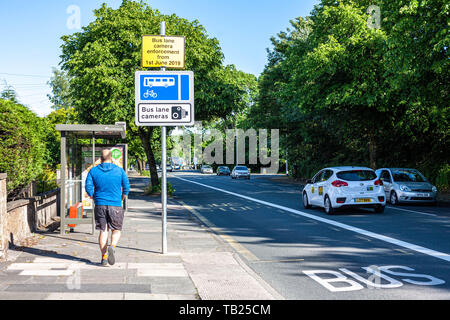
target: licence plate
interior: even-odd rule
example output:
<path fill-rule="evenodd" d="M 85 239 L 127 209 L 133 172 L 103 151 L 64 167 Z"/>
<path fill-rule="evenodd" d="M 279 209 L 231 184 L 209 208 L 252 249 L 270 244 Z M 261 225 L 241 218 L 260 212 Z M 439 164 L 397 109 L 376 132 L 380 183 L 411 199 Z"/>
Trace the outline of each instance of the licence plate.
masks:
<path fill-rule="evenodd" d="M 429 194 L 417 194 L 417 197 L 429 197 Z"/>
<path fill-rule="evenodd" d="M 370 203 L 371 201 L 371 199 L 369 198 L 356 198 L 355 201 L 357 203 Z"/>

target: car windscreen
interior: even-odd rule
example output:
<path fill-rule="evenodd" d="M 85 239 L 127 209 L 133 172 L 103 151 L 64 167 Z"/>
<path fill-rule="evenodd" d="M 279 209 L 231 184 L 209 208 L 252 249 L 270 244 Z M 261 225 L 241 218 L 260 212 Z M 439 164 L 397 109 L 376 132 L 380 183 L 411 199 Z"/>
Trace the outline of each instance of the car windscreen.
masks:
<path fill-rule="evenodd" d="M 337 173 L 336 176 L 340 179 L 348 181 L 368 181 L 376 179 L 376 175 L 375 172 L 368 170 L 351 170 L 349 171 L 342 171 Z"/>
<path fill-rule="evenodd" d="M 244 171 L 248 171 L 248 168 L 244 166 L 239 166 L 235 168 L 237 169 L 235 170 Z"/>
<path fill-rule="evenodd" d="M 219 167 L 219 170 L 224 171 L 229 171 L 229 168 L 227 167 Z"/>
<path fill-rule="evenodd" d="M 394 170 L 391 170 L 393 177 L 394 181 L 399 182 L 428 182 L 425 178 L 421 173 L 416 170 L 406 169 L 398 169 Z"/>

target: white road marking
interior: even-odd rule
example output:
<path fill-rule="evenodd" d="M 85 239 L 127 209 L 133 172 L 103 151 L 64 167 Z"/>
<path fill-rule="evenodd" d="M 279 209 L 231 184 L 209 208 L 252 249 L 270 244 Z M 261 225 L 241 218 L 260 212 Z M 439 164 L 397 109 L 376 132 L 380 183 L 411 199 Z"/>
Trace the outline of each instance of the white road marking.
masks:
<path fill-rule="evenodd" d="M 71 276 L 76 271 L 74 270 L 42 270 L 36 269 L 38 270 L 25 270 L 19 273 L 19 275 L 24 276 Z"/>
<path fill-rule="evenodd" d="M 174 178 L 194 184 L 195 184 L 214 190 L 225 193 L 251 201 L 286 211 L 298 215 L 334 226 L 373 238 L 399 246 L 405 248 L 449 262 L 450 262 L 450 255 L 410 243 L 390 237 L 379 234 L 345 224 L 332 220 L 324 218 L 294 209 L 271 203 L 246 196 L 225 190 L 178 177 L 174 177 Z"/>
<path fill-rule="evenodd" d="M 413 210 L 404 209 L 391 206 L 387 206 L 387 208 L 392 209 L 404 211 L 416 213 L 430 216 L 437 216 L 434 214 L 426 213 Z"/>

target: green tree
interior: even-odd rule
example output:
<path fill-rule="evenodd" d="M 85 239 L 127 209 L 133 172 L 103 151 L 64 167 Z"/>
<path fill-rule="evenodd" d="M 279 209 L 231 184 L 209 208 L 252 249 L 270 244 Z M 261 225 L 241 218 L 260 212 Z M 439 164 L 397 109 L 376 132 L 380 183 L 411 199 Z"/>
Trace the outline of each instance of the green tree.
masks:
<path fill-rule="evenodd" d="M 6 172 L 8 176 L 7 188 L 8 192 L 8 197 L 14 197 L 20 194 L 21 189 L 26 186 L 32 181 L 41 173 L 44 162 L 45 148 L 42 138 L 41 127 L 40 128 L 41 121 L 39 117 L 26 107 L 8 100 L 0 99 L 0 172 Z"/>
<path fill-rule="evenodd" d="M 4 82 L 5 86 L 4 90 L 0 93 L 0 98 L 6 100 L 11 101 L 15 103 L 18 103 L 17 97 L 17 93 L 15 91 L 12 86 L 8 85 L 6 81 Z"/>
<path fill-rule="evenodd" d="M 52 107 L 55 110 L 63 109 L 67 109 L 73 106 L 70 89 L 70 80 L 66 72 L 55 68 L 53 68 L 53 75 L 48 84 L 52 89 L 52 94 L 47 95 L 50 101 L 53 104 Z"/>
<path fill-rule="evenodd" d="M 290 159 L 297 163 L 304 176 L 308 176 L 321 167 L 330 165 L 357 164 L 374 166 L 410 166 L 419 168 L 433 179 L 438 175 L 445 176 L 445 166 L 448 162 L 448 95 L 449 91 L 448 26 L 449 5 L 443 0 L 399 1 L 392 0 L 380 2 L 381 12 L 381 29 L 367 28 L 368 17 L 367 8 L 374 2 L 362 0 L 322 0 L 307 18 L 299 18 L 291 23 L 293 28 L 272 39 L 273 49 L 269 51 L 267 66 L 259 80 L 259 94 L 257 102 L 248 114 L 247 121 L 261 127 L 280 126 L 282 140 L 289 149 Z"/>
<path fill-rule="evenodd" d="M 151 170 L 151 179 L 153 184 L 157 184 L 155 152 L 152 142 L 158 134 L 160 128 L 146 127 L 136 127 L 134 123 L 134 73 L 140 69 L 141 49 L 141 36 L 145 34 L 159 34 L 161 21 L 166 21 L 168 35 L 182 35 L 186 37 L 186 67 L 195 72 L 195 80 L 196 120 L 206 120 L 216 117 L 225 117 L 235 108 L 235 104 L 223 103 L 229 100 L 228 92 L 221 76 L 223 71 L 222 67 L 223 55 L 217 39 L 208 37 L 205 29 L 197 20 L 189 21 L 174 15 L 164 15 L 145 4 L 132 1 L 124 1 L 119 9 L 115 10 L 105 5 L 94 11 L 96 20 L 83 28 L 83 31 L 63 38 L 62 67 L 67 71 L 70 78 L 70 88 L 74 105 L 79 113 L 80 121 L 87 123 L 113 123 L 120 120 L 126 120 L 129 128 L 128 134 L 141 139 Z"/>
<path fill-rule="evenodd" d="M 72 124 L 76 123 L 77 114 L 74 108 L 68 108 L 60 108 L 55 110 L 45 117 L 41 119 L 41 125 L 42 139 L 45 146 L 45 156 L 44 161 L 49 167 L 54 169 L 60 162 L 60 139 L 61 135 L 59 131 L 56 130 L 56 124 Z"/>

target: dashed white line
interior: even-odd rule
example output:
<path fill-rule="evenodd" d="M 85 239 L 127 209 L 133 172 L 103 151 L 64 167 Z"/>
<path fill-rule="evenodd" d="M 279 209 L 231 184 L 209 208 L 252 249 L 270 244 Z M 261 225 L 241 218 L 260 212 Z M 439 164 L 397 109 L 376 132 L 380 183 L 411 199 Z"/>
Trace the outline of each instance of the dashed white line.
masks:
<path fill-rule="evenodd" d="M 228 194 L 268 206 L 275 208 L 311 219 L 318 221 L 344 229 L 350 231 L 383 241 L 414 251 L 440 259 L 445 261 L 450 262 L 450 255 L 442 252 L 440 252 L 417 245 L 393 238 L 372 232 L 335 221 L 310 214 L 294 209 L 268 202 L 260 200 L 239 194 L 222 189 L 214 187 L 193 181 L 178 177 L 173 177 L 175 178 L 190 183 L 195 184 L 214 190 Z"/>

